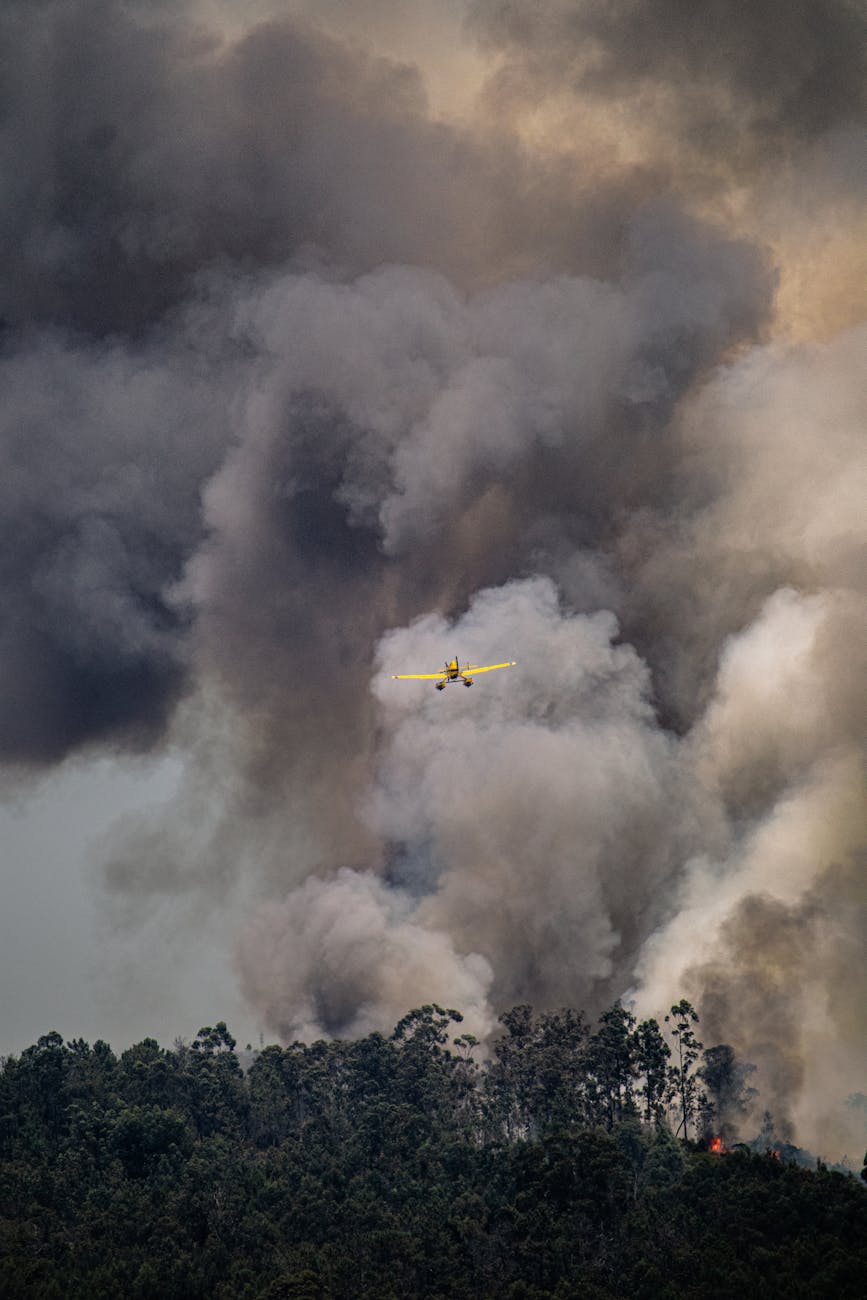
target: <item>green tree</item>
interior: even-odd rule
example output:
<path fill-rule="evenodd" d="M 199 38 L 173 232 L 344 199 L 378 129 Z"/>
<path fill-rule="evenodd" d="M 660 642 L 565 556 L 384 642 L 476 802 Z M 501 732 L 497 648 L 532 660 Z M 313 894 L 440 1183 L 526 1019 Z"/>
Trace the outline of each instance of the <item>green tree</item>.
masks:
<path fill-rule="evenodd" d="M 293 1044 L 284 1049 L 277 1045 L 270 1045 L 259 1052 L 247 1075 L 247 1093 L 249 1101 L 249 1133 L 258 1147 L 276 1146 L 291 1134 L 298 1134 L 308 1115 L 305 1081 L 305 1048 L 300 1044 Z"/>
<path fill-rule="evenodd" d="M 614 1006 L 600 1016 L 597 1030 L 588 1041 L 585 1056 L 590 1100 L 594 1119 L 610 1130 L 625 1118 L 636 1113 L 633 1086 L 636 1070 L 635 1042 L 632 1033 L 637 1019 L 617 1001 Z"/>
<path fill-rule="evenodd" d="M 669 1072 L 670 1049 L 661 1032 L 657 1021 L 651 1018 L 638 1024 L 633 1034 L 635 1062 L 635 1067 L 642 1083 L 637 1095 L 643 1100 L 643 1118 L 645 1123 L 658 1128 L 665 1123 L 665 1111 L 670 1098 L 671 1082 Z"/>
<path fill-rule="evenodd" d="M 665 1017 L 665 1023 L 671 1025 L 670 1033 L 675 1042 L 676 1064 L 670 1067 L 670 1079 L 678 1110 L 678 1122 L 674 1132 L 688 1139 L 689 1135 L 689 1125 L 696 1113 L 699 1099 L 698 1085 L 693 1068 L 704 1046 L 697 1040 L 692 1026 L 699 1023 L 699 1016 L 690 1003 L 683 999 L 671 1007 L 670 1014 Z"/>
<path fill-rule="evenodd" d="M 552 1129 L 574 1127 L 584 1122 L 587 1104 L 587 1078 L 585 1052 L 588 1031 L 582 1015 L 569 1007 L 534 1018 L 531 1006 L 522 1004 L 503 1014 L 499 1019 L 506 1032 L 494 1044 L 493 1058 L 484 1081 L 483 1105 L 488 1133 L 512 1141 L 524 1138 L 535 1138 Z"/>
<path fill-rule="evenodd" d="M 755 1065 L 738 1063 L 733 1048 L 725 1043 L 704 1049 L 702 1063 L 695 1073 L 704 1084 L 707 1096 L 704 1121 L 706 1131 L 716 1132 L 728 1142 L 734 1137 L 739 1119 L 746 1113 L 750 1099 L 756 1095 L 756 1090 L 746 1082 L 756 1069 Z"/>
<path fill-rule="evenodd" d="M 112 1122 L 109 1138 L 112 1148 L 118 1156 L 128 1177 L 142 1178 L 162 1156 L 172 1153 L 178 1156 L 190 1150 L 192 1145 L 184 1116 L 175 1110 L 151 1105 L 122 1108 Z"/>
<path fill-rule="evenodd" d="M 221 1020 L 213 1027 L 207 1026 L 199 1031 L 188 1053 L 183 1053 L 183 1068 L 177 1083 L 182 1089 L 191 1118 L 201 1136 L 234 1131 L 240 1123 L 246 1127 L 249 1099 L 244 1083 L 242 1070 L 235 1053 L 235 1040 Z"/>
<path fill-rule="evenodd" d="M 146 1038 L 121 1053 L 118 1084 L 127 1100 L 134 1104 L 172 1104 L 180 1098 L 183 1092 L 181 1081 L 184 1058 L 184 1054 L 163 1049 L 153 1038 Z"/>

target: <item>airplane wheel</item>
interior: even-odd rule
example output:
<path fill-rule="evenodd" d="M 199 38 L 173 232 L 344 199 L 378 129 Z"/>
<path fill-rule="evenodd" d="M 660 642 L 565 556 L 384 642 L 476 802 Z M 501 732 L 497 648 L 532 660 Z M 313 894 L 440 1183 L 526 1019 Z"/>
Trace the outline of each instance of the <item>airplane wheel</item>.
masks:
<path fill-rule="evenodd" d="M 472 686 L 473 682 L 467 679 L 464 683 L 466 687 L 468 687 Z"/>

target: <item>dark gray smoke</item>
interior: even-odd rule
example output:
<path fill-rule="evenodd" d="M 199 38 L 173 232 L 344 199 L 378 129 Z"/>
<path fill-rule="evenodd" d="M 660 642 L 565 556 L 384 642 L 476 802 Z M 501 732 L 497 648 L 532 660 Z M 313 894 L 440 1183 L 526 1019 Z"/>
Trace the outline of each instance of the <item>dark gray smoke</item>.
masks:
<path fill-rule="evenodd" d="M 839 1147 L 857 1130 L 840 1108 L 838 1114 L 809 1113 L 810 1102 L 803 1096 L 830 1086 L 832 1072 L 840 1070 L 851 1076 L 859 1068 L 860 1054 L 840 1039 L 838 1027 L 844 1025 L 852 1036 L 864 1034 L 863 984 L 851 977 L 867 921 L 862 890 L 857 883 L 864 871 L 863 856 L 853 855 L 847 863 L 830 866 L 796 905 L 762 894 L 748 894 L 737 904 L 721 928 L 718 956 L 686 974 L 686 980 L 700 992 L 704 1016 L 703 1033 L 714 1038 L 727 1027 L 736 1029 L 740 1053 L 757 1063 L 762 1095 L 754 1110 L 771 1109 L 777 1134 L 788 1142 L 797 1131 L 813 1128 L 830 1148 Z M 821 1054 L 810 1049 L 817 1038 L 824 1043 Z M 811 1072 L 813 1088 L 804 1087 Z M 833 1012 L 825 1001 L 830 996 Z"/>
<path fill-rule="evenodd" d="M 180 577 L 186 557 L 202 536 L 197 497 L 202 479 L 216 467 L 228 432 L 215 381 L 181 348 L 158 342 L 132 350 L 115 341 L 70 340 L 50 331 L 11 341 L 0 361 L 0 495 L 3 539 L 0 701 L 0 753 L 12 765 L 53 762 L 86 745 L 115 742 L 139 750 L 160 741 L 174 706 L 187 685 L 186 616 L 168 600 L 167 587 Z"/>
<path fill-rule="evenodd" d="M 6 81 L 0 135 L 6 167 L 0 214 L 4 236 L 0 258 L 0 315 L 11 327 L 46 319 L 102 335 L 110 331 L 138 331 L 189 295 L 197 272 L 222 267 L 324 266 L 355 274 L 391 261 L 434 266 L 461 280 L 489 279 L 523 266 L 558 265 L 574 269 L 616 259 L 626 218 L 640 193 L 638 181 L 616 177 L 579 210 L 571 202 L 571 181 L 506 137 L 490 142 L 429 119 L 420 71 L 345 45 L 303 21 L 284 19 L 256 24 L 231 41 L 195 22 L 195 10 L 182 4 L 156 10 L 144 0 L 10 0 L 0 16 L 0 44 Z"/>
<path fill-rule="evenodd" d="M 838 997 L 823 1022 L 817 1008 L 841 983 L 834 928 L 846 924 L 846 952 L 864 937 L 854 866 L 865 839 L 856 792 L 863 777 L 865 316 L 850 264 L 865 209 L 856 138 L 864 117 L 864 5 L 843 3 L 682 6 L 671 4 L 471 4 L 477 109 L 443 115 L 442 44 L 424 50 L 424 2 L 402 37 L 403 63 L 362 45 L 337 6 L 259 22 L 238 7 L 8 3 L 0 19 L 5 80 L 0 133 L 9 178 L 2 204 L 3 521 L 0 750 L 12 770 L 94 749 L 183 748 L 188 772 L 171 807 L 122 825 L 107 850 L 103 882 L 134 925 L 155 897 L 244 898 L 237 963 L 244 991 L 269 1028 L 285 1036 L 386 1029 L 414 1002 L 460 1005 L 480 1032 L 511 1002 L 598 1008 L 628 992 L 652 1015 L 687 993 L 704 1009 L 713 1038 L 756 1064 L 759 1096 L 807 1142 L 844 1140 L 831 1115 L 837 1094 L 863 1090 L 863 1001 Z M 452 654 L 519 664 L 465 692 L 391 681 L 391 672 L 431 670 Z M 821 229 L 820 285 L 803 277 Z M 816 999 L 786 1004 L 786 989 L 809 984 Z M 388 27 L 388 7 L 369 3 L 374 32 Z M 426 97 L 426 72 L 441 77 L 436 111 Z"/>
<path fill-rule="evenodd" d="M 678 142 L 739 172 L 804 148 L 805 143 L 836 128 L 861 123 L 867 110 L 867 11 L 859 0 L 766 0 L 746 5 L 737 0 L 705 0 L 698 6 L 676 0 L 550 0 L 529 7 L 518 0 L 478 0 L 470 6 L 472 27 L 502 59 L 493 87 L 498 99 L 545 99 L 563 93 L 624 102 L 673 132 Z"/>

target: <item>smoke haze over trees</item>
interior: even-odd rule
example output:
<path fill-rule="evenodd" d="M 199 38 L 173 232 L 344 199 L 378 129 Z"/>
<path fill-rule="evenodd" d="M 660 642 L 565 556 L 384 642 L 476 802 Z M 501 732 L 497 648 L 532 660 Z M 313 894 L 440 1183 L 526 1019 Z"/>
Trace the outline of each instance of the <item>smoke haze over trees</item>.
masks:
<path fill-rule="evenodd" d="M 135 933 L 148 931 L 155 902 L 193 898 L 234 915 L 240 986 L 263 1025 L 286 1040 L 387 1031 L 411 1003 L 457 1004 L 480 1039 L 509 1005 L 608 1007 L 619 997 L 641 1017 L 658 1016 L 683 992 L 701 1009 L 707 1041 L 731 1044 L 787 1137 L 830 1153 L 857 1141 L 861 1116 L 843 1104 L 867 1076 L 864 746 L 867 335 L 865 7 L 861 0 L 701 5 L 564 0 L 338 5 L 122 0 L 10 0 L 2 9 L 0 316 L 2 320 L 0 752 L 11 785 L 96 753 L 183 753 L 185 774 L 171 804 L 125 819 L 103 846 L 100 887 Z M 482 663 L 515 658 L 520 666 L 461 693 L 390 682 L 391 672 L 431 670 L 453 653 Z"/>

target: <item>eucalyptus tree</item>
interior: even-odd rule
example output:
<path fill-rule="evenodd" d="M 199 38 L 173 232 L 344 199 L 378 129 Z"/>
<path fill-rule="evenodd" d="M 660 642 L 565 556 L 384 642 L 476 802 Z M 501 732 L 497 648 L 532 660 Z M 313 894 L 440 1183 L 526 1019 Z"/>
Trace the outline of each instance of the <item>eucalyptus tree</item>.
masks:
<path fill-rule="evenodd" d="M 670 1025 L 670 1033 L 675 1042 L 676 1064 L 670 1067 L 669 1075 L 679 1117 L 675 1132 L 688 1139 L 690 1122 L 694 1119 L 699 1101 L 698 1081 L 693 1067 L 698 1060 L 704 1046 L 696 1037 L 693 1027 L 699 1023 L 698 1013 L 685 998 L 671 1007 L 670 1014 L 665 1017 L 665 1023 Z"/>
<path fill-rule="evenodd" d="M 662 1034 L 658 1022 L 653 1018 L 640 1022 L 635 1029 L 633 1036 L 636 1068 L 642 1084 L 636 1094 L 642 1101 L 642 1118 L 646 1124 L 659 1128 L 665 1124 L 666 1108 L 671 1096 L 671 1082 L 669 1068 L 671 1049 Z"/>

